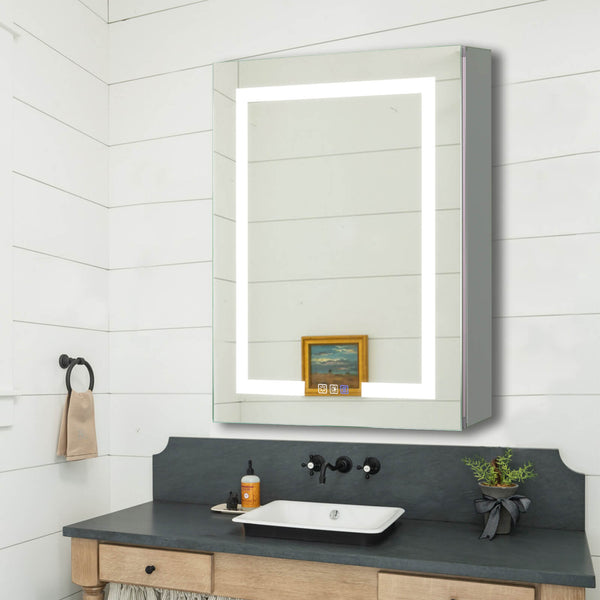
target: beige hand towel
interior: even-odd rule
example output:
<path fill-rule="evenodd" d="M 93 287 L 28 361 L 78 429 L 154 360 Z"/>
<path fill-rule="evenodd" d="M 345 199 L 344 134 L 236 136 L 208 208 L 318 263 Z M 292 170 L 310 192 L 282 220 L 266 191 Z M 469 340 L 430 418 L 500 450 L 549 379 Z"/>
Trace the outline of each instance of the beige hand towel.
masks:
<path fill-rule="evenodd" d="M 57 456 L 66 456 L 67 461 L 97 457 L 97 445 L 93 393 L 89 390 L 84 392 L 71 391 L 67 396 L 62 416 L 57 451 Z"/>

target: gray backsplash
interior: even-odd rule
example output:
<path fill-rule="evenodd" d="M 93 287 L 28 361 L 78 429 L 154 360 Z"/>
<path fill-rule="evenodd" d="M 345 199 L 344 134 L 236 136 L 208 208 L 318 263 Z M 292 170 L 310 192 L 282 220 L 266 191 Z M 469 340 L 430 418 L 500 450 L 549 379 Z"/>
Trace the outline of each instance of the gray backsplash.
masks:
<path fill-rule="evenodd" d="M 455 522 L 480 523 L 481 517 L 475 514 L 472 501 L 479 496 L 478 486 L 470 471 L 460 460 L 465 456 L 481 455 L 491 458 L 503 452 L 504 448 L 490 447 L 346 443 L 205 438 L 170 438 L 166 449 L 153 457 L 153 500 L 173 501 L 214 505 L 225 501 L 230 490 L 239 492 L 240 479 L 245 473 L 248 459 L 252 459 L 257 474 L 261 479 L 261 504 L 278 499 L 400 506 L 407 510 L 403 518 Z M 522 516 L 521 526 L 576 530 L 584 530 L 585 476 L 572 471 L 564 465 L 557 450 L 537 449 L 514 449 L 514 465 L 531 460 L 539 476 L 521 485 L 518 492 L 532 499 L 530 511 Z M 381 472 L 367 480 L 362 472 L 355 469 L 346 474 L 328 471 L 326 484 L 319 484 L 318 475 L 311 477 L 301 463 L 307 461 L 309 454 L 320 454 L 332 464 L 338 456 L 348 455 L 357 466 L 369 455 L 381 460 Z"/>

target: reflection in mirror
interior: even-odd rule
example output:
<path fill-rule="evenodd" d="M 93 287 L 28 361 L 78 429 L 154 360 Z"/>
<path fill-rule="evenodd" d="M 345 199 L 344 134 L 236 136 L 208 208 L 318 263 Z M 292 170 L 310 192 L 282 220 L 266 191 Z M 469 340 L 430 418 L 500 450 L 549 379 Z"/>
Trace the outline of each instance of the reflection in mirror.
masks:
<path fill-rule="evenodd" d="M 464 425 L 463 364 L 463 175 L 460 162 L 464 151 L 462 63 L 461 47 L 422 49 L 423 76 L 415 76 L 415 50 L 233 62 L 215 66 L 215 144 L 214 415 L 215 421 L 460 429 Z M 368 335 L 368 376 L 361 380 L 361 396 L 355 397 L 343 385 L 321 386 L 321 393 L 306 395 L 303 371 L 302 337 Z M 332 71 L 347 80 L 330 81 Z"/>

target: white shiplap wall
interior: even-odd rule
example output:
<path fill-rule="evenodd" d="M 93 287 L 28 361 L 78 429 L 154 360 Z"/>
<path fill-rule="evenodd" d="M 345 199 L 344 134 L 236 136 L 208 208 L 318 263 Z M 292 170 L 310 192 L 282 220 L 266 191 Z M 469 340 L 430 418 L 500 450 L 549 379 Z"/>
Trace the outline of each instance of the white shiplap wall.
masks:
<path fill-rule="evenodd" d="M 15 32 L 10 30 L 12 23 L 12 12 L 6 2 L 0 1 L 0 130 L 2 134 L 0 142 L 0 270 L 5 279 L 4 293 L 0 295 L 0 427 L 9 425 L 13 422 L 14 412 L 12 349 L 13 345 L 12 328 L 12 199 L 12 88 L 12 71 L 14 40 Z"/>
<path fill-rule="evenodd" d="M 600 440 L 600 381 L 596 364 L 600 334 L 600 287 L 597 282 L 600 230 L 598 175 L 600 171 L 600 52 L 596 32 L 600 19 L 598 0 L 542 0 L 530 2 L 483 0 L 402 2 L 355 0 L 284 2 L 276 1 L 208 0 L 201 2 L 110 0 L 110 153 L 111 285 L 110 320 L 112 429 L 114 508 L 150 498 L 150 455 L 163 448 L 168 435 L 205 435 L 437 444 L 505 445 L 559 448 L 568 466 L 587 474 L 588 514 L 587 531 L 596 566 L 600 572 Z M 297 54 L 458 43 L 491 48 L 494 56 L 494 122 L 495 416 L 491 421 L 462 434 L 314 428 L 221 426 L 211 424 L 210 270 L 211 122 L 210 72 L 212 62 L 267 53 Z M 598 590 L 587 597 L 600 598 Z"/>
<path fill-rule="evenodd" d="M 71 0 L 16 0 L 12 3 L 14 27 L 20 34 L 14 47 L 13 87 L 13 253 L 14 385 L 17 391 L 13 426 L 0 429 L 0 576 L 4 596 L 24 600 L 80 598 L 79 588 L 70 582 L 70 541 L 61 535 L 62 525 L 107 512 L 110 508 L 108 341 L 108 146 L 108 86 L 107 82 L 108 30 L 105 1 Z M 63 352 L 88 358 L 96 371 L 96 405 L 99 458 L 70 464 L 55 456 L 60 417 L 65 395 L 64 372 L 58 366 L 58 356 Z M 75 374 L 74 387 L 85 388 L 87 373 Z"/>

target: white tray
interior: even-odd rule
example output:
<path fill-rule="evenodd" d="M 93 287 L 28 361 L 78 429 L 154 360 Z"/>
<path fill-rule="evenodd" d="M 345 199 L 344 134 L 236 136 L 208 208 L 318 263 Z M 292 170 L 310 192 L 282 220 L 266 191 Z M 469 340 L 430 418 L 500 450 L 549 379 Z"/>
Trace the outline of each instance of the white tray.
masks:
<path fill-rule="evenodd" d="M 222 503 L 211 507 L 211 511 L 222 513 L 231 514 L 244 514 L 254 509 L 252 508 L 244 509 L 241 504 L 237 504 L 237 510 L 233 510 L 227 509 L 227 503 Z"/>

